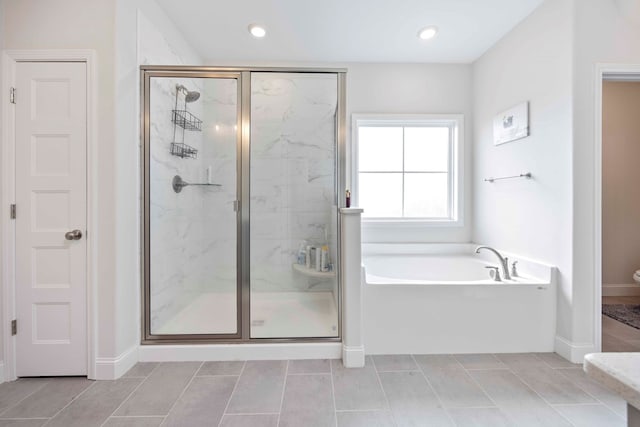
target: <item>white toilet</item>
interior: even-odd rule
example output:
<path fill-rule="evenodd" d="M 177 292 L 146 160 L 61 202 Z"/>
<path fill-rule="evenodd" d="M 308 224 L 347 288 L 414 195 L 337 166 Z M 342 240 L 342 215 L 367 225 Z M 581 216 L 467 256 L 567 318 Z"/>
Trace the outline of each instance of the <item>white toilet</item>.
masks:
<path fill-rule="evenodd" d="M 636 283 L 640 284 L 640 270 L 636 270 L 633 275 L 633 278 Z"/>

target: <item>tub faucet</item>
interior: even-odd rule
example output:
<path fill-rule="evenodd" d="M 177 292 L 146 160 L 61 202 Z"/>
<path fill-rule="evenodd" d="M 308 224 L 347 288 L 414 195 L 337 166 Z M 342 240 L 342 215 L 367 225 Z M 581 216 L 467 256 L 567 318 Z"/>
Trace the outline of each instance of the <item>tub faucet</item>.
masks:
<path fill-rule="evenodd" d="M 493 253 L 499 258 L 500 264 L 502 268 L 503 276 L 505 280 L 511 280 L 511 277 L 508 266 L 508 258 L 504 257 L 496 250 L 490 247 L 486 246 L 479 246 L 475 249 L 475 253 L 479 253 L 481 249 L 485 249 Z"/>

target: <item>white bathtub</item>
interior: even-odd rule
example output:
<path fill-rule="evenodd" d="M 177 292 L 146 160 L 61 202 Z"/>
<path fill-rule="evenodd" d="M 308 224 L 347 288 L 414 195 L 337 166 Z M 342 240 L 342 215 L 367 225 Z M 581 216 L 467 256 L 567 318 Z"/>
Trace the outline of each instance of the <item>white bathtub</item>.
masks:
<path fill-rule="evenodd" d="M 497 259 L 492 253 L 474 254 L 475 244 L 363 244 L 364 327 L 365 351 L 370 354 L 395 354 L 416 353 L 420 354 L 554 351 L 556 305 L 555 268 L 517 256 L 509 255 L 509 261 L 518 260 L 519 275 L 512 280 L 497 282 L 490 278 L 487 266 L 498 266 Z"/>

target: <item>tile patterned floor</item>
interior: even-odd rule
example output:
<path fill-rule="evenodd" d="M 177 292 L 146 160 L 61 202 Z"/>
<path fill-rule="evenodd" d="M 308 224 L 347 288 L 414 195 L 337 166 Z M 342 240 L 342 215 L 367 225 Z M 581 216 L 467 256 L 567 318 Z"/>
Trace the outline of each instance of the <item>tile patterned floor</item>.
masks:
<path fill-rule="evenodd" d="M 340 426 L 359 427 L 410 426 L 598 426 L 625 426 L 626 410 L 625 402 L 586 377 L 579 365 L 572 364 L 554 354 L 491 354 L 485 355 L 411 355 L 367 357 L 366 368 L 346 370 L 338 360 L 222 362 L 195 362 L 139 363 L 120 380 L 92 382 L 82 378 L 24 379 L 0 385 L 0 427 L 72 426 L 85 427 L 96 426 L 123 427 L 180 426 L 268 427 L 283 426 L 306 427 Z"/>

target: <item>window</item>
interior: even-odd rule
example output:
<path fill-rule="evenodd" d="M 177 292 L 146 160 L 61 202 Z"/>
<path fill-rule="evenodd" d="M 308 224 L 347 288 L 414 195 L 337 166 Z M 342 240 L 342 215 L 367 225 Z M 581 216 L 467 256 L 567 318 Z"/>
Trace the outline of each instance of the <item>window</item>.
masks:
<path fill-rule="evenodd" d="M 364 211 L 363 218 L 368 222 L 390 222 L 394 221 L 456 224 L 460 223 L 461 213 L 460 205 L 461 195 L 461 146 L 463 119 L 461 115 L 380 116 L 354 115 L 353 119 L 354 139 L 354 156 L 353 162 L 354 200 Z"/>

